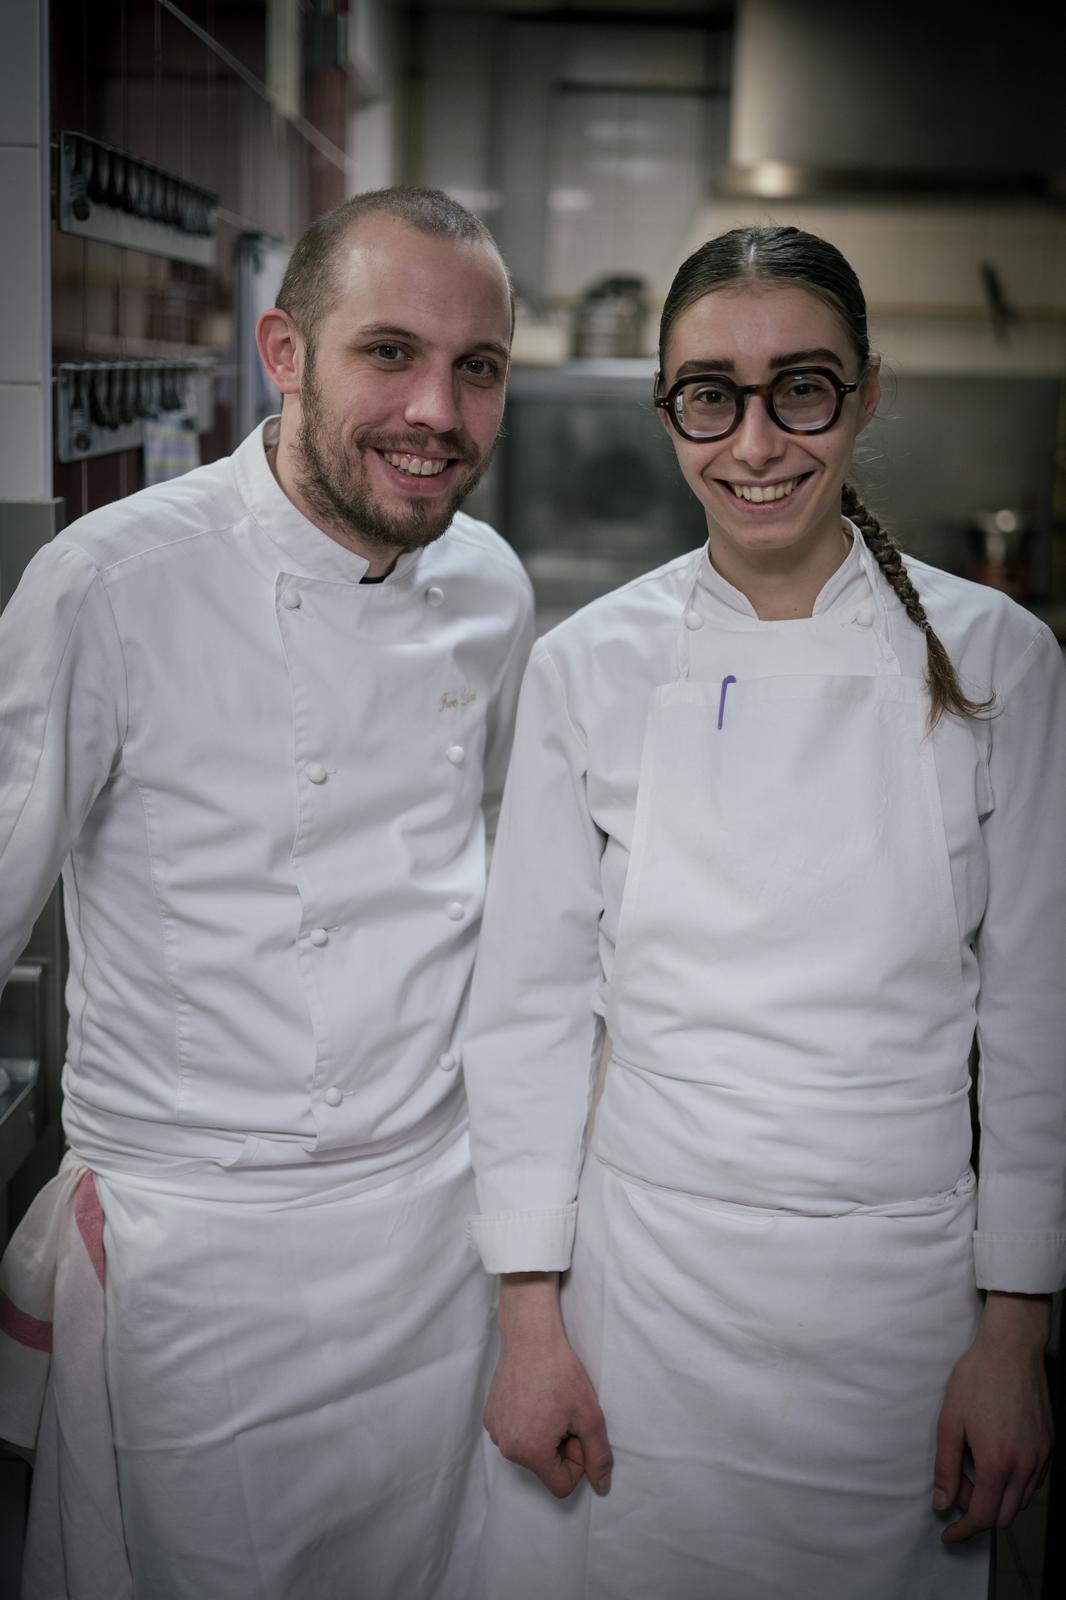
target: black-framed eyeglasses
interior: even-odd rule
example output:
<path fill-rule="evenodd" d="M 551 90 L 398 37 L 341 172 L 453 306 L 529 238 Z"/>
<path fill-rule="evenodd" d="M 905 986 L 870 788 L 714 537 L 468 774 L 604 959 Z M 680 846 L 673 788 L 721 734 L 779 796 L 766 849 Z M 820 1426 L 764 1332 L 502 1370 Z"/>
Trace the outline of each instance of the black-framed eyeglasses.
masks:
<path fill-rule="evenodd" d="M 860 387 L 870 368 L 866 363 L 855 380 L 847 383 L 823 367 L 806 367 L 783 370 L 769 383 L 743 386 L 716 372 L 685 375 L 660 396 L 662 373 L 656 375 L 654 405 L 664 410 L 679 436 L 696 443 L 726 438 L 740 425 L 749 395 L 761 397 L 773 422 L 786 433 L 815 434 L 829 430 L 838 420 L 845 398 Z"/>

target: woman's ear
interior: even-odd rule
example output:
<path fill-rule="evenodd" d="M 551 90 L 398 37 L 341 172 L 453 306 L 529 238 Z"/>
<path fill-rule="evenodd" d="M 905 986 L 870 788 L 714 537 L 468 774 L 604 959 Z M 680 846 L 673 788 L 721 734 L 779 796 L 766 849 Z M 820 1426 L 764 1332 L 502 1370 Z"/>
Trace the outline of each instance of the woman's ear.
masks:
<path fill-rule="evenodd" d="M 669 436 L 673 440 L 675 436 L 666 408 L 656 404 L 655 410 L 659 420 Z M 661 399 L 666 393 L 666 384 L 662 372 L 658 371 L 655 377 L 653 395 L 656 400 Z"/>
<path fill-rule="evenodd" d="M 284 311 L 276 307 L 263 312 L 256 327 L 256 339 L 260 355 L 269 377 L 282 395 L 299 393 L 303 355 L 303 343 L 293 319 Z"/>
<path fill-rule="evenodd" d="M 861 432 L 874 418 L 880 401 L 881 393 L 880 375 L 881 359 L 880 355 L 872 355 L 869 359 L 869 369 L 859 391 L 861 406 L 861 418 L 857 432 Z"/>

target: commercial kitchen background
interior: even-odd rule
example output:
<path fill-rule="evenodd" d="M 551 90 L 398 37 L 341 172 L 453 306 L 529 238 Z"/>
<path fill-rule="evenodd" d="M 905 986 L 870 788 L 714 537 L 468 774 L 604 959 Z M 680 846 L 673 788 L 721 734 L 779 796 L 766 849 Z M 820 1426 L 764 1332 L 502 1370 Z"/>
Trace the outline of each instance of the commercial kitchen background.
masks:
<path fill-rule="evenodd" d="M 595 0 L 581 5 L 528 0 L 5 0 L 0 79 L 0 606 L 33 550 L 73 518 L 166 473 L 227 453 L 271 404 L 250 340 L 256 312 L 271 301 L 289 245 L 313 216 L 355 191 L 401 181 L 441 186 L 483 216 L 498 238 L 519 290 L 514 369 L 504 441 L 471 509 L 491 519 L 519 550 L 534 579 L 542 628 L 597 594 L 701 541 L 705 530 L 649 405 L 657 313 L 675 267 L 695 244 L 738 221 L 789 221 L 834 239 L 860 272 L 889 379 L 882 417 L 862 441 L 861 487 L 908 551 L 1006 587 L 1066 634 L 1066 15 L 1042 4 L 832 0 Z M 0 1245 L 58 1163 L 64 938 L 55 896 L 0 1004 Z M 1051 1492 L 999 1547 L 999 1600 L 1066 1593 L 1061 1542 L 1044 1536 L 1063 1521 L 1063 1469 Z M 0 1513 L 25 1491 L 22 1465 L 0 1460 Z M 0 1592 L 7 1593 L 14 1547 L 0 1520 Z"/>

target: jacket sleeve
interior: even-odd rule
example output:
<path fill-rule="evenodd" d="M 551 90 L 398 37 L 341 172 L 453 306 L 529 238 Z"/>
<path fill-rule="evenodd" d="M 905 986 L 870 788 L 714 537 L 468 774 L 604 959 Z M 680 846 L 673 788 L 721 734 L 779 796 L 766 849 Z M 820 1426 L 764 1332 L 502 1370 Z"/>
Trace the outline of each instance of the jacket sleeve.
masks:
<path fill-rule="evenodd" d="M 464 1059 L 480 1213 L 470 1220 L 470 1233 L 489 1272 L 565 1269 L 572 1249 L 585 1130 L 602 1038 L 602 1022 L 592 1009 L 601 974 L 597 937 L 602 901 L 600 865 L 604 839 L 590 815 L 586 799 L 586 756 L 583 740 L 570 721 L 557 673 L 543 645 L 536 646 L 523 684 L 512 760 L 500 819 L 473 988 Z"/>
<path fill-rule="evenodd" d="M 120 751 L 125 728 L 126 696 L 124 663 L 112 611 L 95 566 L 78 548 L 55 542 L 36 554 L 0 620 L 0 986 L 22 953 L 36 919 Z"/>
<path fill-rule="evenodd" d="M 497 686 L 489 716 L 486 738 L 482 805 L 488 845 L 492 847 L 495 838 L 514 734 L 516 711 L 520 688 L 534 638 L 532 590 L 528 582 L 524 582 L 512 640 Z"/>
<path fill-rule="evenodd" d="M 1055 1291 L 1066 1283 L 1066 674 L 1058 645 L 1048 630 L 1042 630 L 1030 645 L 1019 670 L 1000 693 L 998 714 L 992 717 L 990 767 L 995 808 L 984 824 L 989 866 L 989 899 L 975 946 L 981 975 L 978 1005 L 980 1170 L 975 1258 L 979 1287 L 1026 1294 Z"/>

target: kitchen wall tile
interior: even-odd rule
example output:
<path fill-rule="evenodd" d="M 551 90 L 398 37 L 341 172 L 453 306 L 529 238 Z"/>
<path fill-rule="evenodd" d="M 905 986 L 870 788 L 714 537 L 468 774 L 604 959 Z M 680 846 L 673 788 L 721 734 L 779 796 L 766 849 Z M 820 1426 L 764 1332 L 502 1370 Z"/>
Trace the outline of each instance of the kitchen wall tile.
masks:
<path fill-rule="evenodd" d="M 36 147 L 0 147 L 0 215 L 18 219 L 18 228 L 8 232 L 3 249 L 4 294 L 0 297 L 0 380 L 23 382 L 39 379 L 44 361 L 45 295 L 48 291 L 43 262 L 40 153 Z"/>
<path fill-rule="evenodd" d="M 465 203 L 482 198 L 489 187 L 489 168 L 492 157 L 491 120 L 495 76 L 493 70 L 493 32 L 482 19 L 448 13 L 425 16 L 422 60 L 426 63 L 414 165 L 417 181 L 447 190 Z M 474 204 L 479 212 L 486 207 Z"/>
<path fill-rule="evenodd" d="M 40 32 L 43 7 L 24 2 L 5 6 L 3 49 L 5 62 L 2 74 L 3 93 L 0 97 L 0 145 L 37 146 L 41 140 L 40 61 Z"/>
<path fill-rule="evenodd" d="M 678 264 L 674 244 L 701 197 L 706 172 L 704 107 L 699 95 L 614 92 L 576 89 L 557 92 L 552 103 L 548 201 L 547 290 L 550 296 L 572 299 L 598 278 L 620 274 L 642 277 L 654 297 L 663 298 Z"/>
<path fill-rule="evenodd" d="M 45 384 L 0 382 L 0 481 L 5 499 L 37 498 L 50 491 L 51 462 L 44 459 L 43 441 L 50 438 L 51 377 Z"/>

